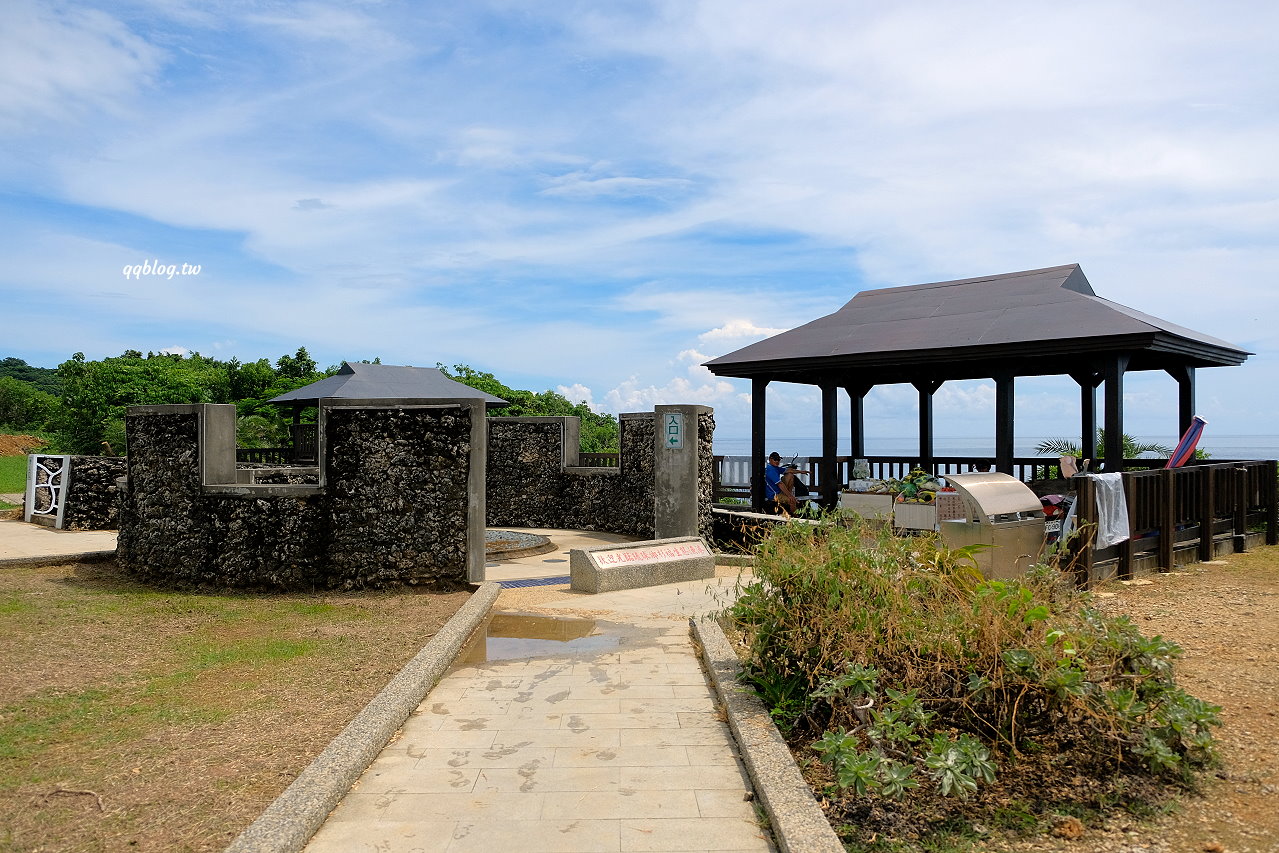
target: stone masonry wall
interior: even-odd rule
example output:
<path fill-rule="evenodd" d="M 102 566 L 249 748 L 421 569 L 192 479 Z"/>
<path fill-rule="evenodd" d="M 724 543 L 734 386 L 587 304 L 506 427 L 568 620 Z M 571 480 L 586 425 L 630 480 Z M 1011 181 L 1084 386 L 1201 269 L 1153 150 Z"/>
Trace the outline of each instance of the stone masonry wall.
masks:
<path fill-rule="evenodd" d="M 486 480 L 487 525 L 562 528 L 564 496 L 560 423 L 489 417 Z"/>
<path fill-rule="evenodd" d="M 470 415 L 460 408 L 329 409 L 327 420 L 327 484 L 324 493 L 271 495 L 268 490 L 244 490 L 248 496 L 205 493 L 200 476 L 198 425 L 196 414 L 130 414 L 126 419 L 130 446 L 128 488 L 123 500 L 117 550 L 118 563 L 145 579 L 183 585 L 284 589 L 384 587 L 402 584 L 456 585 L 467 581 L 467 477 L 470 449 Z"/>
<path fill-rule="evenodd" d="M 488 420 L 487 507 L 489 526 L 542 527 L 610 531 L 650 539 L 653 535 L 653 418 L 625 417 L 621 422 L 621 469 L 588 473 L 566 473 L 563 467 L 562 424 L 557 420 L 540 421 L 494 418 Z"/>
<path fill-rule="evenodd" d="M 710 542 L 713 538 L 713 496 L 714 464 L 713 437 L 715 426 L 713 413 L 703 413 L 698 415 L 697 424 L 698 448 L 698 483 L 699 487 L 698 506 L 698 525 L 700 534 Z"/>
<path fill-rule="evenodd" d="M 464 409 L 332 409 L 327 422 L 327 499 L 332 540 L 329 551 L 331 576 L 346 586 L 380 586 L 398 583 L 434 583 L 466 579 L 467 481 L 469 469 L 471 421 Z"/>
<path fill-rule="evenodd" d="M 648 413 L 622 415 L 619 470 L 575 474 L 563 470 L 562 428 L 559 422 L 493 418 L 488 421 L 487 494 L 488 525 L 493 526 L 538 527 L 608 531 L 647 539 L 654 536 L 654 491 L 655 415 Z M 711 530 L 712 453 L 713 415 L 699 415 L 699 522 L 705 536 Z"/>
<path fill-rule="evenodd" d="M 70 481 L 65 494 L 64 529 L 92 530 L 114 530 L 118 526 L 119 504 L 116 479 L 126 474 L 126 460 L 122 457 L 73 456 L 70 461 Z"/>

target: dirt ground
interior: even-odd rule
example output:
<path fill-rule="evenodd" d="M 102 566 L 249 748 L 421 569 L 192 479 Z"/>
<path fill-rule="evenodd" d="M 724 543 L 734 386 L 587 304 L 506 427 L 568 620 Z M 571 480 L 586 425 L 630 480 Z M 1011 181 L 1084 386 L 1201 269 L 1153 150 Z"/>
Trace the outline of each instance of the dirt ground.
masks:
<path fill-rule="evenodd" d="M 1217 773 L 1204 780 L 1201 793 L 1181 796 L 1170 814 L 1148 821 L 1116 816 L 1101 826 L 1084 826 L 1082 835 L 1074 840 L 1050 837 L 989 844 L 987 849 L 1006 851 L 1100 851 L 1104 853 L 1181 853 L 1188 850 L 1209 853 L 1273 853 L 1279 850 L 1279 548 L 1261 548 L 1212 563 L 1186 567 L 1182 572 L 1150 575 L 1134 581 L 1109 584 L 1098 589 L 1100 601 L 1109 611 L 1127 613 L 1146 635 L 1163 635 L 1186 650 L 1176 669 L 1180 685 L 1192 694 L 1221 707 L 1223 725 L 1218 734 L 1222 764 Z"/>
<path fill-rule="evenodd" d="M 109 563 L 0 570 L 0 783 L 0 851 L 159 851 L 219 852 L 260 813 L 468 599 L 470 593 L 376 592 L 341 594 L 220 595 L 167 592 L 136 585 Z"/>
<path fill-rule="evenodd" d="M 34 436 L 26 435 L 0 434 L 0 456 L 23 455 L 37 450 L 45 444 L 43 440 Z"/>

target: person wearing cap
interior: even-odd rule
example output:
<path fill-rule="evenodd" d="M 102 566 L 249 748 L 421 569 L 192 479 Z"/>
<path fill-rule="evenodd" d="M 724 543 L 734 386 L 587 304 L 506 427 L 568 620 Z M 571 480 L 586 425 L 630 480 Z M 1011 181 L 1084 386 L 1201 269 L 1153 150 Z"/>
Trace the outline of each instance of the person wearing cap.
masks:
<path fill-rule="evenodd" d="M 780 454 L 776 452 L 771 452 L 768 458 L 765 470 L 765 512 L 777 513 L 780 509 L 777 499 L 781 489 L 780 483 L 784 472 L 782 467 Z"/>

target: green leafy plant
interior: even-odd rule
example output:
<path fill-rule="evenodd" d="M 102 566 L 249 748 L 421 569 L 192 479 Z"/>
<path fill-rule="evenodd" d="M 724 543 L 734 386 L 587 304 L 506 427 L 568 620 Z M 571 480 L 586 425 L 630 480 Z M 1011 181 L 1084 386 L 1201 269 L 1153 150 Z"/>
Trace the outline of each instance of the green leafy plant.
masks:
<path fill-rule="evenodd" d="M 972 551 L 945 548 L 932 536 L 900 538 L 866 524 L 846 521 L 846 526 L 781 526 L 758 545 L 753 580 L 724 616 L 744 640 L 750 678 L 794 745 L 815 750 L 826 769 L 833 821 L 875 832 L 868 803 L 892 802 L 912 818 L 886 819 L 880 826 L 971 813 L 937 803 L 982 800 L 984 787 L 997 778 L 1029 800 L 1051 802 L 1077 777 L 1088 778 L 1093 797 L 1131 798 L 1121 781 L 1131 774 L 1182 785 L 1214 761 L 1219 709 L 1184 692 L 1172 678 L 1180 647 L 1159 636 L 1145 637 L 1129 619 L 1103 614 L 1053 566 L 1038 567 L 1015 579 L 983 579 L 975 569 Z"/>

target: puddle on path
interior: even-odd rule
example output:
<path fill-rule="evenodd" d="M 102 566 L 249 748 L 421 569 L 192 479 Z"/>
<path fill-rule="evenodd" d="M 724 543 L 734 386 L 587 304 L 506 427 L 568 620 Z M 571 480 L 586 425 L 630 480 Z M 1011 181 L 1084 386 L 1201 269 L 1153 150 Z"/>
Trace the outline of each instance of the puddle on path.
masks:
<path fill-rule="evenodd" d="M 621 636 L 600 633 L 594 620 L 499 612 L 492 615 L 485 629 L 475 637 L 458 658 L 455 666 L 492 661 L 569 654 L 581 651 L 592 651 L 617 647 L 621 642 Z"/>

